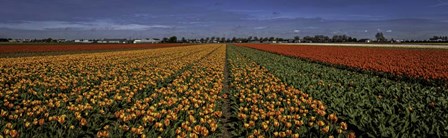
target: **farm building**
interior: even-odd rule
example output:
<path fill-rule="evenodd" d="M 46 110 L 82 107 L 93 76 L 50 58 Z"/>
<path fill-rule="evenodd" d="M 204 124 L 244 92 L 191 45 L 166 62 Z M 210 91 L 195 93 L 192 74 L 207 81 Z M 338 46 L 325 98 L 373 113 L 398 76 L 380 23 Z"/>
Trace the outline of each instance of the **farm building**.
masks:
<path fill-rule="evenodd" d="M 360 39 L 358 42 L 370 43 L 372 41 L 369 39 Z"/>
<path fill-rule="evenodd" d="M 78 43 L 93 43 L 93 41 L 91 40 L 76 40 L 73 42 Z"/>
<path fill-rule="evenodd" d="M 148 39 L 134 40 L 133 44 L 134 43 L 160 43 L 161 41 L 162 40 L 155 38 L 151 38 L 153 39 Z"/>
<path fill-rule="evenodd" d="M 105 39 L 97 41 L 97 43 L 125 43 L 128 41 L 125 39 Z"/>

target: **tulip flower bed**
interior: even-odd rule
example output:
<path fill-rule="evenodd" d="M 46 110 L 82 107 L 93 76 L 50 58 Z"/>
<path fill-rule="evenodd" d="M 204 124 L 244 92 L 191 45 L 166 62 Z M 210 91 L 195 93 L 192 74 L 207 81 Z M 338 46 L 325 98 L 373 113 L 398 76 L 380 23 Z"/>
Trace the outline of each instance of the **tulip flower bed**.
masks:
<path fill-rule="evenodd" d="M 191 68 L 175 78 L 167 87 L 162 87 L 155 90 L 155 92 L 143 99 L 136 101 L 130 108 L 117 111 L 114 115 L 124 124 L 120 126 L 125 131 L 130 129 L 134 134 L 144 137 L 145 135 L 167 137 L 171 137 L 175 136 L 184 137 L 216 136 L 218 128 L 219 119 L 222 113 L 216 104 L 221 98 L 220 93 L 222 89 L 222 85 L 226 46 L 222 45 L 208 56 L 193 64 Z"/>
<path fill-rule="evenodd" d="M 183 44 L 63 44 L 59 45 L 55 44 L 16 44 L 14 45 L 0 45 L 0 53 L 12 53 L 33 52 L 55 52 L 60 51 L 58 52 L 67 51 L 82 51 L 103 50 L 112 50 L 133 49 L 146 49 L 157 48 L 170 47 L 179 46 Z"/>
<path fill-rule="evenodd" d="M 231 133 L 235 136 L 256 137 L 292 137 L 296 138 L 300 137 L 343 136 L 353 137 L 356 135 L 353 132 L 347 131 L 348 124 L 338 118 L 338 113 L 328 112 L 326 104 L 291 86 L 289 86 L 276 77 L 269 73 L 267 69 L 246 58 L 235 50 L 235 47 L 230 47 L 228 59 L 230 68 L 231 80 L 230 88 L 232 88 L 231 96 L 233 109 L 235 109 L 234 114 L 238 121 L 231 125 L 234 131 Z"/>
<path fill-rule="evenodd" d="M 372 137 L 448 137 L 448 88 L 441 86 L 429 86 L 415 83 L 396 81 L 376 76 L 372 74 L 366 74 L 343 70 L 290 57 L 270 53 L 244 47 L 231 47 L 230 48 L 234 49 L 242 55 L 264 67 L 284 82 L 309 94 L 309 96 L 320 100 L 327 105 L 327 112 L 331 113 L 333 112 L 337 113 L 339 119 L 347 121 L 348 129 L 354 130 L 356 135 Z"/>
<path fill-rule="evenodd" d="M 222 44 L 207 44 L 178 47 L 108 52 L 4 58 L 0 58 L 0 138 L 7 137 L 191 137 L 354 137 L 448 137 L 448 90 L 447 86 L 425 85 L 419 82 L 398 81 L 374 74 L 341 69 L 304 59 L 286 56 L 257 50 L 258 46 L 243 47 L 237 46 L 226 46 Z"/>
<path fill-rule="evenodd" d="M 289 56 L 293 56 L 317 61 L 327 63 L 357 68 L 367 70 L 389 73 L 399 76 L 408 76 L 414 78 L 420 78 L 424 80 L 434 79 L 437 80 L 448 80 L 448 50 L 410 49 L 397 49 L 375 48 L 344 47 L 326 46 L 297 46 L 281 45 L 259 44 L 242 44 L 240 45 Z"/>
<path fill-rule="evenodd" d="M 0 112 L 0 125 L 1 135 L 15 137 L 79 137 L 136 136 L 154 135 L 171 137 L 175 135 L 212 135 L 218 128 L 220 112 L 216 111 L 213 101 L 218 99 L 218 92 L 220 92 L 222 76 L 216 75 L 223 72 L 225 45 L 200 45 L 196 46 L 156 49 L 68 55 L 56 56 L 12 58 L 1 58 L 0 63 L 0 97 L 1 101 Z M 188 114 L 189 122 L 184 118 Z M 180 133 L 173 133 L 179 128 Z M 204 93 L 200 90 L 208 92 Z"/>

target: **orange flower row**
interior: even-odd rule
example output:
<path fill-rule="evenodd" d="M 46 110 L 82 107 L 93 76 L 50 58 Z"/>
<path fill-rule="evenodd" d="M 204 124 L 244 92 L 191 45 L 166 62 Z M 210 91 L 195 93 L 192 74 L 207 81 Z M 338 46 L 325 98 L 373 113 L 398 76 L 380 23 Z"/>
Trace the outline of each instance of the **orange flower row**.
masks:
<path fill-rule="evenodd" d="M 326 46 L 299 46 L 281 45 L 259 44 L 240 44 L 240 45 L 289 56 L 293 56 L 303 58 L 314 60 L 322 62 L 353 67 L 368 70 L 390 73 L 402 76 L 403 75 L 417 78 L 430 79 L 439 79 L 448 80 L 448 50 L 436 50 L 426 49 L 422 50 L 414 49 L 400 49 L 378 48 L 348 47 Z"/>

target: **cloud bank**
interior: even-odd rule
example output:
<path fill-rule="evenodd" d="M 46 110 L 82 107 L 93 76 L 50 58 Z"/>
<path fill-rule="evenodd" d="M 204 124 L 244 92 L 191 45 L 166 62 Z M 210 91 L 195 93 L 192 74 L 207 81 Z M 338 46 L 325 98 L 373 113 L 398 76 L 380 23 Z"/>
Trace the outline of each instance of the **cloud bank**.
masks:
<path fill-rule="evenodd" d="M 132 24 L 119 24 L 111 22 L 102 21 L 82 22 L 77 22 L 57 21 L 23 21 L 25 22 L 15 23 L 0 23 L 0 28 L 14 29 L 19 30 L 38 30 L 42 31 L 47 30 L 70 30 L 68 29 L 77 30 L 129 30 L 133 31 L 140 30 L 148 30 L 156 28 L 172 28 L 172 26 L 164 25 L 154 25 Z"/>

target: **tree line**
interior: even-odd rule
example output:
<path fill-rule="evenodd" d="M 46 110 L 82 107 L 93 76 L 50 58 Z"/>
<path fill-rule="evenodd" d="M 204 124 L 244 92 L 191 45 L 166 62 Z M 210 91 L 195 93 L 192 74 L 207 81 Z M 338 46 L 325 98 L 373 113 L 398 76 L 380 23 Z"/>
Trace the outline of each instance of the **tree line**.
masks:
<path fill-rule="evenodd" d="M 338 43 L 371 42 L 383 43 L 394 42 L 399 42 L 392 38 L 388 40 L 382 32 L 378 32 L 373 40 L 367 39 L 360 39 L 346 35 L 335 35 L 331 36 L 320 35 L 310 36 L 306 36 L 302 38 L 298 36 L 294 36 L 293 38 L 269 37 L 247 36 L 249 37 L 235 37 L 229 38 L 223 37 L 219 37 L 211 36 L 213 37 L 193 38 L 188 39 L 184 37 L 179 39 L 177 36 L 165 37 L 161 39 L 156 39 L 161 41 L 159 43 Z M 444 42 L 448 42 L 448 36 L 434 36 L 427 40 L 411 40 L 399 41 L 406 43 L 419 43 Z M 44 39 L 33 39 L 26 41 L 33 43 L 57 43 L 72 42 L 63 40 L 65 41 L 49 38 Z M 8 38 L 0 38 L 0 42 L 9 42 L 14 39 Z M 132 43 L 133 39 L 128 42 Z"/>
<path fill-rule="evenodd" d="M 296 36 L 292 38 L 270 37 L 259 37 L 255 36 L 241 37 L 234 37 L 230 38 L 222 37 L 209 37 L 199 38 L 187 39 L 183 37 L 179 40 L 177 36 L 166 37 L 161 40 L 162 43 L 216 43 L 255 43 L 276 42 L 287 42 L 291 43 L 308 42 L 317 42 L 321 43 L 330 42 L 358 42 L 358 39 L 345 35 L 335 35 L 331 38 L 327 36 L 321 35 L 318 35 L 314 36 L 308 36 L 301 38 L 298 36 Z"/>

